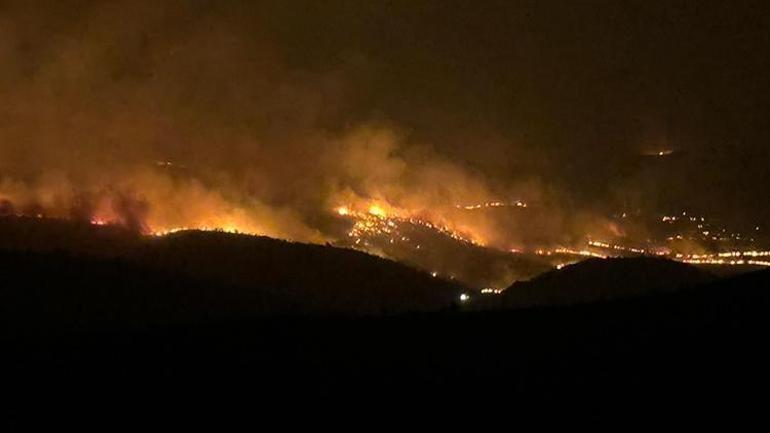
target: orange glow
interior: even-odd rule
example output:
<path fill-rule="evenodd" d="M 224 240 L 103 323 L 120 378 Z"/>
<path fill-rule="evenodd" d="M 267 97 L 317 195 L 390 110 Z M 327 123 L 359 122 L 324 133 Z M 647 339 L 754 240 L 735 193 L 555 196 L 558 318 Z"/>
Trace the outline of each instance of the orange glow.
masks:
<path fill-rule="evenodd" d="M 387 213 L 386 212 L 381 206 L 374 204 L 370 206 L 368 210 L 369 214 L 379 217 L 383 218 L 387 217 Z"/>

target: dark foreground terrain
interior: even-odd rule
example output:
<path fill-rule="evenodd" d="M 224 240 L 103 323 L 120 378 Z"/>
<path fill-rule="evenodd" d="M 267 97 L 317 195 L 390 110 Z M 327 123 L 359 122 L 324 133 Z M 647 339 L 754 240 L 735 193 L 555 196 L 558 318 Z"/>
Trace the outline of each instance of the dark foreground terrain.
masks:
<path fill-rule="evenodd" d="M 190 234 L 149 245 L 137 240 L 116 242 L 108 239 L 100 246 L 123 245 L 121 254 L 84 254 L 73 248 L 34 248 L 18 244 L 0 251 L 0 348 L 4 385 L 16 384 L 33 390 L 65 383 L 65 391 L 93 384 L 115 390 L 127 385 L 149 391 L 165 383 L 193 392 L 214 387 L 236 387 L 262 395 L 268 390 L 327 392 L 352 388 L 375 393 L 387 389 L 403 392 L 413 388 L 491 390 L 508 398 L 580 400 L 638 398 L 686 400 L 748 396 L 769 388 L 766 346 L 770 321 L 770 270 L 720 280 L 677 264 L 638 261 L 594 262 L 543 278 L 538 284 L 557 286 L 574 272 L 576 281 L 587 283 L 599 276 L 608 286 L 629 277 L 630 297 L 562 305 L 481 311 L 472 304 L 452 302 L 462 288 L 386 261 L 346 250 L 201 234 Z M 668 274 L 677 276 L 677 290 L 657 290 Z M 634 276 L 633 269 L 657 269 L 660 275 Z M 482 401 L 496 394 L 464 394 Z M 349 304 L 358 307 L 347 312 L 336 309 Z M 649 291 L 635 283 L 650 281 Z M 90 244 L 87 251 L 99 250 L 100 245 Z M 314 287 L 322 289 L 317 297 L 311 293 Z"/>
<path fill-rule="evenodd" d="M 386 317 L 294 317 L 205 321 L 177 326 L 111 329 L 107 328 L 32 336 L 6 335 L 3 342 L 5 370 L 16 380 L 55 383 L 64 380 L 79 384 L 97 382 L 113 386 L 126 383 L 151 387 L 171 381 L 191 387 L 234 386 L 255 389 L 306 389 L 320 392 L 351 388 L 375 392 L 385 389 L 409 389 L 416 386 L 490 389 L 525 398 L 610 398 L 650 396 L 660 398 L 722 398 L 730 391 L 744 396 L 766 389 L 768 357 L 765 346 L 767 342 L 770 272 L 760 272 L 686 291 L 581 306 L 490 312 L 449 311 Z"/>
<path fill-rule="evenodd" d="M 156 323 L 165 317 L 170 322 L 208 317 L 229 318 L 267 314 L 326 314 L 339 313 L 362 314 L 391 314 L 415 311 L 432 311 L 450 306 L 464 290 L 461 285 L 438 278 L 399 263 L 348 249 L 283 241 L 271 238 L 215 232 L 185 231 L 161 237 L 141 236 L 117 227 L 102 227 L 59 220 L 28 218 L 0 218 L 0 273 L 4 278 L 0 291 L 7 314 L 14 314 L 14 320 L 39 323 L 50 317 L 68 327 L 80 318 L 107 319 L 120 315 L 137 323 Z"/>
<path fill-rule="evenodd" d="M 518 281 L 511 285 L 502 295 L 502 305 L 508 308 L 516 308 L 540 306 L 571 305 L 581 303 L 627 298 L 647 294 L 678 291 L 704 284 L 713 281 L 717 277 L 708 272 L 691 265 L 660 258 L 645 257 L 613 258 L 603 259 L 593 258 L 556 270 L 545 272 L 527 281 Z"/>

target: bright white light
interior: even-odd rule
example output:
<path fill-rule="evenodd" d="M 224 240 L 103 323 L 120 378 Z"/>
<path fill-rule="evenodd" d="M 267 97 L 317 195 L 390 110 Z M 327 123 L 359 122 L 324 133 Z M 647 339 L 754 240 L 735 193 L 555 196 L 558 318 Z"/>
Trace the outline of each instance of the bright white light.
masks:
<path fill-rule="evenodd" d="M 460 296 L 460 301 L 463 302 L 467 302 L 470 298 L 470 296 L 464 293 L 463 292 Z"/>

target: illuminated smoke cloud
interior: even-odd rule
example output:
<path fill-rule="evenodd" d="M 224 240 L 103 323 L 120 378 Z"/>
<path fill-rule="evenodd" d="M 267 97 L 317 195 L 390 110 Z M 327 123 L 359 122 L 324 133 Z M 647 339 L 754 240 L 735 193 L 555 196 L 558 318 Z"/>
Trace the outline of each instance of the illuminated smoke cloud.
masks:
<path fill-rule="evenodd" d="M 122 225 L 146 233 L 162 233 L 184 228 L 200 228 L 247 232 L 309 242 L 335 241 L 340 234 L 323 224 L 323 217 L 339 206 L 368 209 L 374 204 L 390 214 L 429 221 L 481 244 L 502 248 L 565 242 L 585 234 L 584 220 L 599 226 L 593 218 L 571 220 L 580 206 L 566 207 L 561 194 L 536 176 L 490 170 L 446 152 L 447 143 L 465 142 L 471 159 L 493 163 L 498 149 L 516 147 L 482 124 L 467 129 L 430 134 L 399 122 L 405 117 L 424 118 L 424 112 L 381 113 L 360 108 L 373 88 L 365 82 L 376 78 L 376 67 L 356 55 L 340 58 L 335 67 L 321 70 L 296 66 L 275 32 L 261 22 L 266 13 L 242 10 L 245 6 L 200 2 L 82 2 L 77 6 L 51 1 L 46 15 L 22 2 L 6 6 L 0 18 L 0 162 L 0 212 L 70 218 Z M 526 213 L 470 212 L 462 206 L 519 200 L 534 203 Z"/>

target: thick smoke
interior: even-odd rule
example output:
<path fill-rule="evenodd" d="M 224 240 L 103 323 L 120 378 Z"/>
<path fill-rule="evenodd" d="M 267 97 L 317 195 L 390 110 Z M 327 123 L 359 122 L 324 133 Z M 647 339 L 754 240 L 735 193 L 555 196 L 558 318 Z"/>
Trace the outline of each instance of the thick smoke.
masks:
<path fill-rule="evenodd" d="M 148 232 L 185 227 L 233 229 L 304 241 L 319 242 L 335 239 L 317 224 L 318 217 L 339 206 L 378 204 L 401 216 L 425 218 L 464 233 L 481 243 L 504 248 L 522 245 L 565 241 L 585 232 L 563 209 L 562 195 L 536 176 L 492 169 L 485 171 L 497 150 L 517 147 L 492 131 L 474 134 L 485 126 L 437 134 L 398 122 L 409 114 L 378 112 L 377 101 L 368 101 L 369 110 L 361 110 L 362 100 L 372 93 L 365 83 L 376 82 L 364 56 L 345 55 L 323 70 L 295 64 L 263 9 L 230 2 L 163 2 L 130 0 L 121 2 L 19 2 L 0 9 L 0 191 L 0 212 L 31 214 L 109 222 Z M 536 204 L 526 219 L 456 210 L 458 205 L 517 198 Z M 460 160 L 444 152 L 443 140 L 465 140 L 479 155 Z M 594 224 L 607 228 L 593 218 L 584 218 Z"/>

